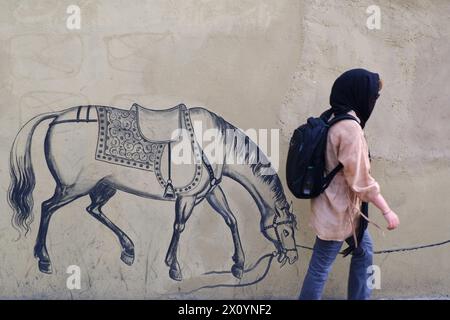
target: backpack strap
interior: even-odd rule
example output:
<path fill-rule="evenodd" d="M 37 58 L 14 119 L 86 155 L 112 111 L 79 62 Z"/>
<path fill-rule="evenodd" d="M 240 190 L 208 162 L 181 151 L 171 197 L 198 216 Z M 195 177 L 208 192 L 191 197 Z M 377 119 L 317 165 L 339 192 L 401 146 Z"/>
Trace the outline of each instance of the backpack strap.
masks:
<path fill-rule="evenodd" d="M 353 120 L 359 123 L 357 119 L 353 116 L 349 114 L 344 114 L 342 115 L 338 115 L 336 116 L 332 119 L 328 121 L 327 122 L 328 126 L 330 127 L 336 123 L 343 120 Z"/>
<path fill-rule="evenodd" d="M 343 167 L 344 166 L 340 163 L 324 178 L 325 182 L 322 188 L 324 188 L 321 190 L 325 190 L 329 185 L 334 177 Z"/>
<path fill-rule="evenodd" d="M 319 117 L 325 121 L 326 123 L 331 116 L 332 116 L 333 112 L 332 108 L 330 108 L 328 109 L 322 113 Z"/>
<path fill-rule="evenodd" d="M 325 178 L 325 182 L 322 188 L 324 188 L 321 190 L 325 190 L 329 185 L 334 177 L 343 167 L 343 166 L 340 162 Z M 358 122 L 356 118 L 354 116 L 347 114 L 342 114 L 344 115 L 340 115 L 336 116 L 332 119 L 327 122 L 328 127 L 330 127 L 340 121 L 345 120 L 353 120 L 357 122 Z M 330 114 L 329 114 L 328 118 L 332 115 Z M 329 111 L 328 109 L 326 112 Z M 322 114 L 325 115 L 325 114 L 326 113 Z"/>

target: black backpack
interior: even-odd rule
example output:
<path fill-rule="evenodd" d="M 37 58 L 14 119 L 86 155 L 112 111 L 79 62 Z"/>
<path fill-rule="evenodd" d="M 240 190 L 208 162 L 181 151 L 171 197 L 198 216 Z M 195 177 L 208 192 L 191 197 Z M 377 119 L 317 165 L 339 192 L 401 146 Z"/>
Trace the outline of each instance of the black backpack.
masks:
<path fill-rule="evenodd" d="M 329 109 L 323 113 L 317 118 L 312 117 L 308 118 L 307 123 L 302 125 L 295 130 L 291 138 L 289 148 L 286 166 L 286 177 L 288 187 L 295 197 L 303 199 L 309 199 L 317 197 L 326 189 L 333 178 L 343 167 L 341 163 L 327 175 L 325 175 L 325 156 L 328 130 L 331 126 L 340 121 L 346 119 L 358 121 L 356 118 L 348 114 L 339 115 L 329 120 L 333 112 Z"/>

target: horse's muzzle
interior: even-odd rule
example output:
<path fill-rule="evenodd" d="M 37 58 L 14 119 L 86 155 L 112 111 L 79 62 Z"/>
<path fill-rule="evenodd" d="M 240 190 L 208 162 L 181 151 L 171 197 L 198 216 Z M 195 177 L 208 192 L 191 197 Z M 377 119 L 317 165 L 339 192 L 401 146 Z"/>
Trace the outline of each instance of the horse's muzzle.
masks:
<path fill-rule="evenodd" d="M 289 259 L 289 264 L 291 264 L 291 265 L 295 263 L 298 259 L 298 254 L 297 250 L 293 251 L 288 251 L 286 254 L 288 261 Z"/>
<path fill-rule="evenodd" d="M 292 265 L 293 264 L 298 260 L 298 254 L 297 250 L 288 250 L 290 251 L 283 252 L 279 252 L 277 259 L 280 264 L 281 262 L 281 267 L 283 267 L 286 263 L 287 262 Z"/>

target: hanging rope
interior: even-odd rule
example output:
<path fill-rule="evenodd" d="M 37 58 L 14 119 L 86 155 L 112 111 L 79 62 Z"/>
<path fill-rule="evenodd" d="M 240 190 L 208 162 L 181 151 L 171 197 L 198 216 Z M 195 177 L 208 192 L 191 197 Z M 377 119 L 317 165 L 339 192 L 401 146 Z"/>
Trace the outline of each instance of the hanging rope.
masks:
<path fill-rule="evenodd" d="M 260 262 L 268 258 L 269 258 L 267 265 L 262 275 L 253 281 L 245 283 L 233 284 L 224 284 L 208 285 L 199 287 L 184 294 L 191 294 L 198 291 L 203 289 L 224 288 L 228 287 L 230 288 L 245 287 L 253 285 L 258 283 L 264 279 L 268 273 L 270 269 L 272 262 L 275 257 L 273 254 L 266 254 L 260 257 L 255 265 L 244 271 L 244 273 L 251 271 L 258 266 Z M 204 274 L 226 274 L 231 273 L 230 271 L 212 271 Z"/>
<path fill-rule="evenodd" d="M 258 283 L 262 281 L 267 275 L 271 267 L 273 260 L 276 256 L 274 251 L 274 253 L 266 254 L 262 255 L 255 263 L 254 265 L 244 270 L 244 274 L 248 273 L 256 269 L 259 264 L 264 260 L 269 259 L 263 274 L 253 281 L 244 283 L 234 284 L 222 284 L 210 285 L 202 286 L 183 294 L 190 294 L 198 291 L 203 289 L 224 288 L 234 288 L 250 286 Z M 376 251 L 372 254 L 383 254 L 401 252 L 412 251 L 427 248 L 435 247 L 444 245 L 450 243 L 450 239 L 445 241 L 429 244 L 410 247 L 387 249 Z M 211 271 L 204 273 L 204 275 L 221 274 L 231 274 L 231 271 L 225 270 L 219 271 Z M 312 247 L 300 245 L 296 245 L 296 247 L 308 250 L 313 251 Z M 341 251 L 339 254 L 343 254 Z"/>
<path fill-rule="evenodd" d="M 253 271 L 259 264 L 260 262 L 270 256 L 273 256 L 273 254 L 265 254 L 258 259 L 253 266 L 251 266 L 247 269 L 246 269 L 242 272 L 247 273 Z M 204 275 L 217 274 L 227 274 L 232 272 L 223 270 L 221 271 L 211 271 L 204 273 Z"/>
<path fill-rule="evenodd" d="M 373 252 L 375 253 L 373 254 L 381 254 L 397 252 L 401 252 L 410 251 L 427 248 L 435 247 L 443 245 L 450 243 L 450 239 L 442 242 L 441 242 L 424 245 L 417 246 L 413 247 L 409 247 L 393 249 L 387 249 Z"/>
<path fill-rule="evenodd" d="M 421 249 L 434 247 L 444 245 L 450 243 L 450 239 L 445 241 L 441 242 L 424 245 L 422 245 L 411 247 L 398 248 L 381 250 L 377 251 L 374 251 L 373 254 L 382 254 L 400 252 L 411 251 Z M 308 246 L 296 245 L 297 247 L 313 251 L 313 248 Z M 341 251 L 339 254 L 343 254 Z"/>

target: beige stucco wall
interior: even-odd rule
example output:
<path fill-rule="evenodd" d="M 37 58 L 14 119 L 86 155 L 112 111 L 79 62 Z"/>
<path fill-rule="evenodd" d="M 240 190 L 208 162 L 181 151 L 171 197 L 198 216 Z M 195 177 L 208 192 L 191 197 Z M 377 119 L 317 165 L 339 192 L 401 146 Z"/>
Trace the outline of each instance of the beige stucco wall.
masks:
<path fill-rule="evenodd" d="M 283 167 L 289 137 L 293 129 L 310 115 L 316 115 L 326 107 L 331 83 L 342 71 L 354 67 L 364 67 L 380 73 L 386 84 L 366 131 L 373 158 L 373 175 L 379 180 L 384 194 L 401 219 L 401 226 L 397 231 L 381 233 L 372 228 L 376 249 L 414 246 L 450 239 L 449 186 L 450 128 L 448 124 L 450 33 L 450 1 L 376 1 L 381 10 L 381 30 L 368 30 L 366 9 L 373 1 L 220 0 L 138 1 L 21 1 L 0 1 L 0 209 L 0 298 L 294 298 L 298 294 L 311 252 L 300 250 L 300 262 L 282 269 L 274 264 L 267 278 L 254 287 L 206 290 L 185 297 L 179 294 L 203 285 L 238 282 L 229 276 L 203 276 L 205 271 L 231 268 L 232 241 L 229 231 L 219 216 L 204 202 L 196 208 L 183 233 L 179 253 L 184 279 L 181 283 L 169 279 L 164 259 L 170 240 L 174 215 L 173 203 L 150 200 L 119 192 L 104 209 L 108 216 L 126 231 L 136 244 L 136 262 L 129 268 L 119 260 L 120 248 L 112 233 L 89 216 L 84 209 L 90 202 L 85 197 L 61 209 L 53 218 L 47 237 L 55 274 L 47 276 L 39 272 L 32 252 L 38 225 L 40 203 L 52 195 L 54 183 L 46 166 L 42 150 L 47 124 L 41 125 L 35 133 L 32 150 L 37 182 L 35 193 L 35 221 L 27 238 L 16 241 L 17 234 L 10 225 L 11 211 L 5 199 L 9 182 L 8 157 L 12 141 L 20 126 L 36 114 L 82 104 L 99 104 L 129 107 L 133 101 L 149 106 L 167 107 L 183 102 L 190 106 L 205 106 L 241 128 L 280 128 L 281 169 Z M 381 267 L 381 290 L 374 290 L 374 297 L 447 296 L 450 292 L 450 245 L 416 251 L 376 256 L 375 263 Z M 222 184 L 236 215 L 248 264 L 273 248 L 259 233 L 259 216 L 250 196 L 229 179 Z M 326 289 L 326 298 L 345 298 L 349 259 L 338 258 Z M 293 204 L 300 223 L 297 239 L 302 245 L 311 245 L 315 236 L 307 226 L 309 202 L 296 200 Z M 72 264 L 81 266 L 82 290 L 67 290 L 65 269 Z M 66 29 L 66 8 L 70 3 L 81 6 L 81 29 L 73 31 Z M 383 218 L 371 207 L 373 219 L 384 226 Z M 254 273 L 242 281 L 254 279 Z"/>

